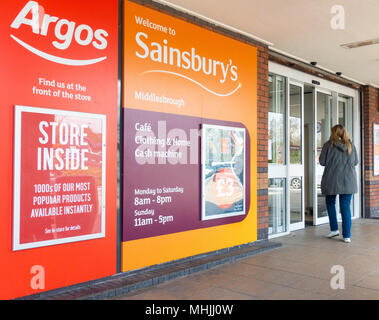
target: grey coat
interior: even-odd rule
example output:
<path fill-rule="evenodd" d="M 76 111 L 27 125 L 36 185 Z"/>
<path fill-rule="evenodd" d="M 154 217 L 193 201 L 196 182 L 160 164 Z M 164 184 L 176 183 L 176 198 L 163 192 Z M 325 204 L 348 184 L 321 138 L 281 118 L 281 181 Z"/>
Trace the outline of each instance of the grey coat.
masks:
<path fill-rule="evenodd" d="M 323 146 L 319 159 L 319 164 L 325 167 L 321 182 L 321 188 L 322 194 L 328 195 L 347 194 L 352 194 L 357 193 L 358 189 L 357 184 L 357 179 L 355 167 L 359 162 L 355 146 L 351 143 L 352 147 L 352 151 L 350 155 L 348 155 L 346 144 L 337 143 L 334 145 L 328 140 Z"/>

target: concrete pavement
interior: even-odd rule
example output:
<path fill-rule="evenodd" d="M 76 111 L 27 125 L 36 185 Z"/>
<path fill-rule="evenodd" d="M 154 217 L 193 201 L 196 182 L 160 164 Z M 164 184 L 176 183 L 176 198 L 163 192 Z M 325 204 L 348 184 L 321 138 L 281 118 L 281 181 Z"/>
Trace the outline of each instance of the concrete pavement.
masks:
<path fill-rule="evenodd" d="M 235 262 L 214 268 L 137 291 L 112 299 L 135 300 L 179 300 L 206 299 L 217 300 L 221 299 L 232 300 L 282 299 L 379 299 L 379 220 L 358 219 L 353 221 L 352 230 L 352 242 L 347 244 L 337 238 L 329 239 L 325 237 L 329 232 L 329 225 L 317 226 L 294 232 L 286 236 L 274 240 L 282 243 L 282 247 L 242 259 Z M 332 289 L 339 285 L 344 284 L 344 289 Z"/>

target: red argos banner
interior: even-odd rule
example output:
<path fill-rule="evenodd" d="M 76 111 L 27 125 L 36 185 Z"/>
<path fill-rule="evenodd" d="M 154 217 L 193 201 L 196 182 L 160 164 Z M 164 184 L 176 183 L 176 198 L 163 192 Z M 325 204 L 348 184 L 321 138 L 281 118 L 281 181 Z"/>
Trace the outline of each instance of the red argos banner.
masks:
<path fill-rule="evenodd" d="M 8 262 L 0 266 L 1 281 L 0 298 L 6 299 L 22 296 L 111 275 L 116 272 L 117 134 L 118 33 L 118 0 L 68 0 L 64 1 L 42 0 L 14 0 L 0 2 L 0 40 L 2 49 L 0 53 L 0 122 L 2 137 L 2 156 L 0 160 L 0 212 L 0 260 Z M 33 286 L 31 281 L 36 264 L 44 270 L 44 286 Z"/>

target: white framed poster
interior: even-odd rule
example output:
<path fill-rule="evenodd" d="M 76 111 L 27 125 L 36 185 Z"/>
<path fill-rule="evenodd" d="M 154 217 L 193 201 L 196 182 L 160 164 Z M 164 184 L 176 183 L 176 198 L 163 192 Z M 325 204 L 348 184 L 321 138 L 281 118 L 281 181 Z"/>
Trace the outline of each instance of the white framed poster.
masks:
<path fill-rule="evenodd" d="M 375 176 L 379 176 L 379 124 L 377 123 L 373 123 L 373 175 Z"/>
<path fill-rule="evenodd" d="M 23 106 L 15 106 L 14 193 L 13 226 L 13 251 L 93 239 L 105 237 L 105 186 L 106 172 L 105 168 L 106 152 L 106 116 L 103 115 Z"/>
<path fill-rule="evenodd" d="M 207 220 L 242 215 L 246 214 L 245 174 L 246 176 L 246 132 L 245 128 L 237 127 L 232 127 L 203 124 L 202 129 L 201 151 L 202 165 L 202 220 Z"/>

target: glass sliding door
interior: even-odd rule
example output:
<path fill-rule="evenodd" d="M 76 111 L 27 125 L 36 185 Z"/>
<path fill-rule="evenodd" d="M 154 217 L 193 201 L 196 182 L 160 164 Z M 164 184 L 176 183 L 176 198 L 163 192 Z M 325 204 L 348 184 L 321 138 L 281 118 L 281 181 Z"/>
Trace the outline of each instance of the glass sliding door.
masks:
<path fill-rule="evenodd" d="M 303 133 L 303 95 L 304 89 L 302 84 L 290 83 L 289 88 L 289 117 L 288 121 L 289 151 L 289 200 L 290 222 L 290 231 L 301 229 L 305 227 L 304 216 L 304 191 L 303 187 L 304 175 L 304 170 Z"/>
<path fill-rule="evenodd" d="M 317 225 L 329 222 L 325 199 L 321 192 L 321 180 L 325 168 L 319 164 L 319 157 L 324 143 L 329 140 L 332 127 L 339 123 L 345 126 L 356 148 L 360 159 L 361 139 L 359 93 L 360 91 L 319 78 L 319 84 L 315 85 L 315 76 L 269 61 L 269 100 L 268 143 L 268 190 L 269 212 L 269 237 L 283 235 L 311 224 Z M 359 218 L 361 209 L 361 193 L 356 193 L 353 198 L 351 206 L 353 218 Z M 361 176 L 361 163 L 356 169 L 358 181 L 358 190 L 360 190 Z"/>
<path fill-rule="evenodd" d="M 323 92 L 315 89 L 315 104 L 314 102 L 315 110 L 314 114 L 315 120 L 315 132 L 314 169 L 314 190 L 313 219 L 314 225 L 322 224 L 328 222 L 328 215 L 325 201 L 325 197 L 321 192 L 321 181 L 324 170 L 324 167 L 319 164 L 319 158 L 323 146 L 326 141 L 328 141 L 331 133 L 331 128 L 333 124 L 332 109 L 333 98 L 331 93 Z"/>
<path fill-rule="evenodd" d="M 340 95 L 338 98 L 338 123 L 343 125 L 346 129 L 348 132 L 351 141 L 354 143 L 353 117 L 353 98 L 351 97 Z M 357 216 L 358 210 L 354 210 L 355 195 L 354 197 L 353 195 L 350 207 L 353 219 L 354 218 L 356 214 Z M 342 220 L 341 215 L 339 210 L 338 211 L 338 220 L 340 221 Z M 338 200 L 338 209 L 339 209 L 339 202 Z"/>
<path fill-rule="evenodd" d="M 315 179 L 314 188 L 314 213 L 313 220 L 315 225 L 321 224 L 329 222 L 325 201 L 325 197 L 321 192 L 321 179 L 325 168 L 319 164 L 319 157 L 324 143 L 329 139 L 331 132 L 331 128 L 336 124 L 341 124 L 348 130 L 351 140 L 354 141 L 353 136 L 354 132 L 353 123 L 353 98 L 340 95 L 334 92 L 333 94 L 326 92 L 316 90 L 315 95 L 315 143 L 316 147 L 314 151 L 315 153 L 315 166 L 314 175 Z M 354 196 L 351 203 L 351 207 L 352 217 L 359 216 L 359 210 L 354 210 L 355 206 L 354 204 L 356 196 Z M 338 215 L 338 218 L 341 222 L 341 217 L 339 207 L 339 198 L 336 202 L 336 207 Z"/>
<path fill-rule="evenodd" d="M 286 207 L 287 191 L 287 181 L 286 177 L 287 173 L 286 131 L 286 121 L 287 83 L 286 78 L 275 74 L 269 74 L 269 103 L 268 126 L 268 184 L 269 220 L 269 236 L 274 236 L 288 232 L 287 205 Z"/>

